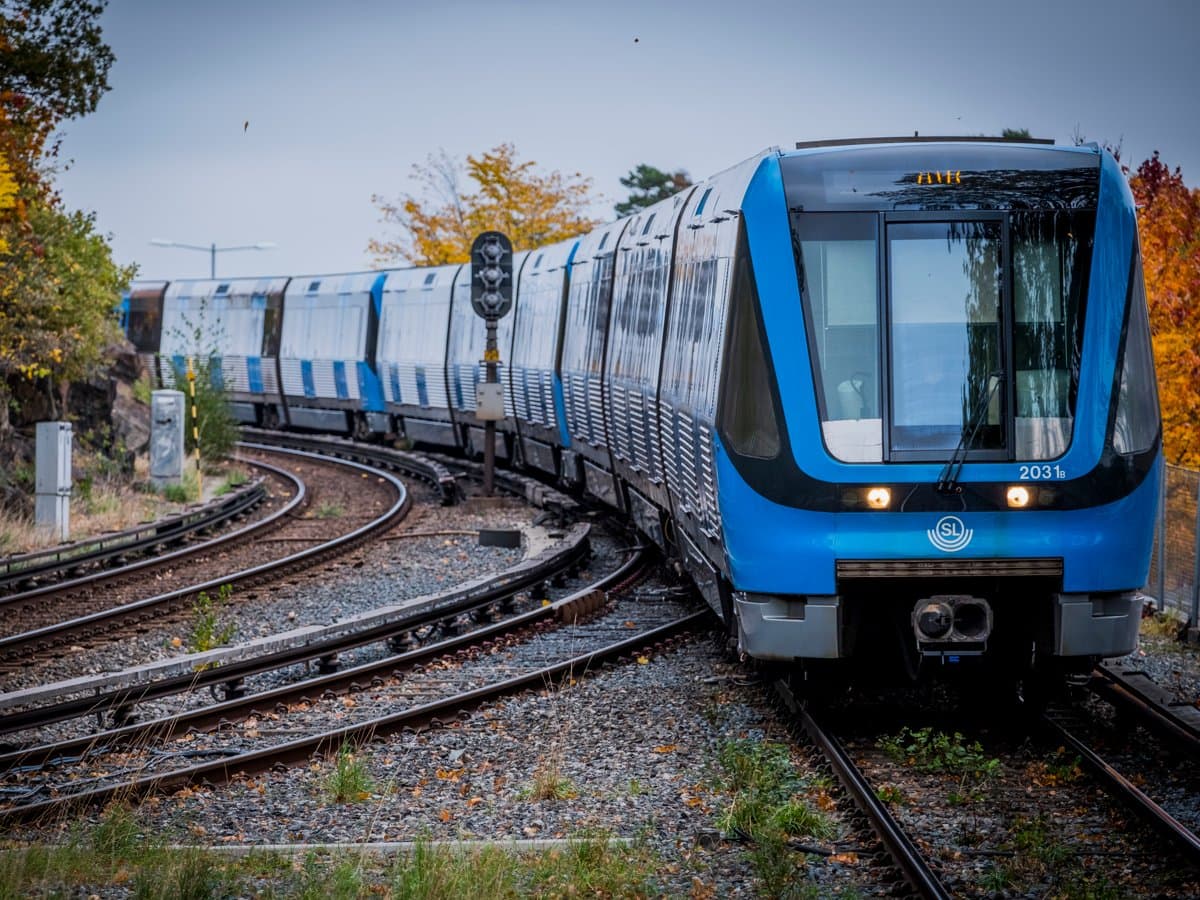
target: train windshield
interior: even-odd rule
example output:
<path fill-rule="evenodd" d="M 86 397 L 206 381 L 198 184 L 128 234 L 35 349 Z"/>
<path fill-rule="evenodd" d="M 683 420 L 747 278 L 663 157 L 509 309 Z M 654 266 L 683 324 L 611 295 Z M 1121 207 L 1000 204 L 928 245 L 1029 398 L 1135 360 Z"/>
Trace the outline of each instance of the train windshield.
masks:
<path fill-rule="evenodd" d="M 1095 212 L 1060 208 L 1039 210 L 928 212 L 792 212 L 794 243 L 825 442 L 832 455 L 846 462 L 939 461 L 963 450 L 972 459 L 1046 460 L 1062 456 L 1071 441 Z"/>

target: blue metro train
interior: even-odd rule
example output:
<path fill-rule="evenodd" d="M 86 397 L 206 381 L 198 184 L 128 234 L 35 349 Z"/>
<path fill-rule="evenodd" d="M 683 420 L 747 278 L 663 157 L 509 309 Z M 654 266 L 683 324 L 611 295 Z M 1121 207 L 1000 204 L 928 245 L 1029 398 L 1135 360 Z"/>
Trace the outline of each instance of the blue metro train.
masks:
<path fill-rule="evenodd" d="M 1162 475 L 1161 428 L 1133 200 L 1114 158 L 1098 148 L 955 138 L 852 141 L 767 151 L 643 211 L 571 240 L 514 255 L 515 304 L 499 330 L 507 418 L 498 424 L 497 454 L 621 510 L 688 570 L 743 652 L 765 660 L 814 661 L 898 652 L 911 672 L 977 657 L 1013 670 L 1067 671 L 1134 648 Z M 477 454 L 484 432 L 473 414 L 485 329 L 469 303 L 469 265 L 341 275 L 134 284 L 127 299 L 127 333 L 168 385 L 177 359 L 197 345 L 210 346 L 238 416 L 261 425 L 388 435 Z"/>

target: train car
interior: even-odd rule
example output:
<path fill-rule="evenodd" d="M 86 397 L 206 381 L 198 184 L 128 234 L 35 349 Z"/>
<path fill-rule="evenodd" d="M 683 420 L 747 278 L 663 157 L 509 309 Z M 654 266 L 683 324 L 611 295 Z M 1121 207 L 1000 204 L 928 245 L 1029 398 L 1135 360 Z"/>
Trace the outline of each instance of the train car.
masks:
<path fill-rule="evenodd" d="M 210 359 L 210 377 L 226 390 L 235 419 L 250 424 L 278 427 L 284 415 L 277 368 L 282 302 L 288 278 L 240 278 L 232 279 L 193 279 L 172 281 L 164 290 L 158 360 L 159 378 L 164 387 L 183 387 L 178 375 L 186 370 L 187 358 L 203 354 Z M 145 324 L 148 329 L 154 324 L 147 319 Z"/>
<path fill-rule="evenodd" d="M 449 316 L 449 326 L 446 344 L 446 368 L 450 407 L 459 441 L 469 455 L 483 454 L 485 430 L 475 417 L 476 401 L 476 386 L 485 379 L 484 355 L 486 347 L 486 328 L 484 319 L 475 312 L 471 302 L 470 265 L 465 265 L 455 282 Z M 504 396 L 505 418 L 496 422 L 495 444 L 497 459 L 511 459 L 516 431 L 512 391 L 506 390 Z M 497 322 L 497 343 L 500 355 L 497 373 L 502 384 L 508 380 L 507 365 L 511 351 L 514 315 L 511 311 Z M 540 257 L 543 251 L 538 250 L 532 256 L 527 252 L 513 253 L 512 268 L 514 283 L 518 282 L 527 259 Z M 520 302 L 519 296 L 514 296 L 514 311 Z"/>
<path fill-rule="evenodd" d="M 954 140 L 806 146 L 762 159 L 737 206 L 741 221 L 726 342 L 721 354 L 715 444 L 724 555 L 718 574 L 731 596 L 719 600 L 747 654 L 768 659 L 836 658 L 898 647 L 911 668 L 961 663 L 972 656 L 1060 671 L 1134 648 L 1162 475 L 1161 428 L 1132 196 L 1114 158 L 1098 148 Z"/>
<path fill-rule="evenodd" d="M 279 357 L 280 386 L 286 407 L 287 423 L 293 427 L 351 434 L 358 438 L 387 433 L 390 427 L 382 387 L 375 368 L 378 328 L 385 271 L 292 277 L 284 294 Z"/>
<path fill-rule="evenodd" d="M 511 397 L 519 447 L 519 457 L 524 463 L 553 477 L 559 477 L 562 448 L 571 446 L 566 431 L 562 384 L 559 374 L 566 293 L 572 255 L 580 242 L 570 239 L 540 249 L 520 270 L 515 292 L 517 301 L 511 313 L 513 338 L 506 390 Z"/>
<path fill-rule="evenodd" d="M 617 508 L 622 508 L 621 493 L 615 474 L 608 432 L 608 400 L 604 377 L 617 247 L 631 219 L 627 218 L 594 230 L 581 238 L 571 260 L 565 305 L 559 371 L 564 397 L 565 434 L 563 441 L 561 475 L 566 485 L 578 487 Z"/>
<path fill-rule="evenodd" d="M 498 425 L 498 450 L 628 513 L 645 533 L 683 563 L 744 654 L 810 667 L 829 660 L 899 658 L 913 675 L 979 661 L 1012 672 L 1061 674 L 1131 650 L 1135 642 L 1162 475 L 1161 429 L 1133 201 L 1115 159 L 1096 147 L 958 138 L 852 141 L 767 151 L 652 207 L 571 241 L 516 255 L 514 312 L 499 321 L 507 418 Z M 470 307 L 469 266 L 291 280 L 284 299 L 280 369 L 290 424 L 360 434 L 395 428 L 414 440 L 479 453 L 483 431 L 474 420 L 475 386 L 483 378 L 484 323 Z"/>
<path fill-rule="evenodd" d="M 461 447 L 452 416 L 447 386 L 446 349 L 451 303 L 455 281 L 465 267 L 455 264 L 431 268 L 413 268 L 388 273 L 382 288 L 382 308 L 377 354 L 377 363 L 387 406 L 394 419 L 396 432 L 415 442 L 451 448 Z"/>
<path fill-rule="evenodd" d="M 764 158 L 762 153 L 700 184 L 681 207 L 669 310 L 664 323 L 661 384 L 659 398 L 661 441 L 669 506 L 680 554 L 714 607 L 721 610 L 721 588 L 716 576 L 724 555 L 721 511 L 718 504 L 716 418 L 720 363 L 726 334 L 730 300 L 739 274 L 735 266 L 741 224 L 740 203 L 749 181 Z"/>
<path fill-rule="evenodd" d="M 131 283 L 129 289 L 122 295 L 120 309 L 120 322 L 122 329 L 132 344 L 155 385 L 161 384 L 158 361 L 162 329 L 163 305 L 168 282 L 140 280 Z"/>
<path fill-rule="evenodd" d="M 669 508 L 663 459 L 659 415 L 659 394 L 664 328 L 669 303 L 677 224 L 693 187 L 657 203 L 632 218 L 618 241 L 604 378 L 607 405 L 608 437 L 615 473 L 627 490 L 623 499 L 633 517 L 653 536 L 657 510 Z"/>

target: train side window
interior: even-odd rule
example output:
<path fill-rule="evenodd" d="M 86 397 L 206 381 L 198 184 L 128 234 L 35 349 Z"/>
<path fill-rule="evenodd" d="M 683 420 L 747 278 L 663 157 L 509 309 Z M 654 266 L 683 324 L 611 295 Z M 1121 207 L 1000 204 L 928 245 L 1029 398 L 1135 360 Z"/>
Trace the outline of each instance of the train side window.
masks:
<path fill-rule="evenodd" d="M 877 250 L 877 218 L 871 214 L 801 214 L 794 219 L 795 248 L 800 290 L 809 332 L 809 346 L 824 439 L 830 454 L 845 462 L 876 462 L 882 460 L 882 421 L 879 402 L 879 365 Z"/>
<path fill-rule="evenodd" d="M 1012 292 L 1014 309 L 1015 413 L 1016 459 L 1053 459 L 1066 451 L 1072 435 L 1082 342 L 1086 292 L 1095 213 L 1073 210 L 1013 212 L 1010 221 L 1012 256 Z"/>
<path fill-rule="evenodd" d="M 1129 302 L 1128 323 L 1123 354 L 1116 416 L 1114 421 L 1113 446 L 1118 453 L 1127 454 L 1142 452 L 1152 447 L 1160 429 L 1160 411 L 1147 311 L 1142 263 L 1135 244 L 1135 260 Z"/>
<path fill-rule="evenodd" d="M 779 425 L 775 417 L 774 392 L 759 316 L 757 291 L 752 267 L 743 236 L 740 243 L 734 278 L 733 311 L 718 420 L 719 431 L 731 452 L 756 459 L 771 459 L 779 456 L 781 445 Z"/>
<path fill-rule="evenodd" d="M 159 302 L 154 300 L 134 297 L 130 303 L 128 330 L 130 339 L 138 351 L 146 353 L 156 353 L 159 349 L 161 333 L 161 315 Z"/>
<path fill-rule="evenodd" d="M 277 357 L 279 353 L 281 313 L 278 296 L 267 298 L 267 303 L 264 313 L 262 356 L 270 358 Z"/>

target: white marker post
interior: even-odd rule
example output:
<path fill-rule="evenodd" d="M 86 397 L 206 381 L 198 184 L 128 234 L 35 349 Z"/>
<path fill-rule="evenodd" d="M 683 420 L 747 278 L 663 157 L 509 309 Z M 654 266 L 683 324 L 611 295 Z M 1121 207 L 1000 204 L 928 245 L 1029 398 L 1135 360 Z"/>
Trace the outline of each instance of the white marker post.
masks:
<path fill-rule="evenodd" d="M 73 431 L 70 422 L 41 422 L 36 425 L 35 525 L 40 528 L 48 528 L 61 542 L 69 538 L 69 510 L 71 483 Z"/>

